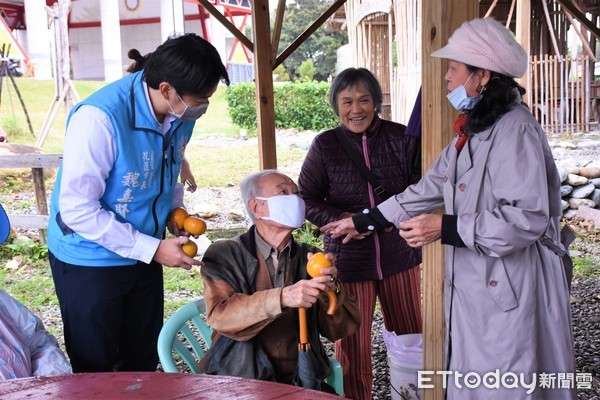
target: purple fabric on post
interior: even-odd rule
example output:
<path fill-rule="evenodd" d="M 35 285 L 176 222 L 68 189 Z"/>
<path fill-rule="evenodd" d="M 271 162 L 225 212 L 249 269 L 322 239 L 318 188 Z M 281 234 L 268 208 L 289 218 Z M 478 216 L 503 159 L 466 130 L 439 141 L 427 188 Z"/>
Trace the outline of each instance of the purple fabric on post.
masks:
<path fill-rule="evenodd" d="M 411 137 L 420 138 L 421 136 L 422 109 L 421 98 L 421 88 L 420 88 L 410 117 L 406 128 L 405 135 Z"/>

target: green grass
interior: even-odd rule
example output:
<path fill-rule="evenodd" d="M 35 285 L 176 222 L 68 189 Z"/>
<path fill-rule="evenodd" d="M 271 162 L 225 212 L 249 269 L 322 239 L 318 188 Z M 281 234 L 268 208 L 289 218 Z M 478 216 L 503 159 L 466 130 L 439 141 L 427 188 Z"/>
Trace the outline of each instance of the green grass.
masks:
<path fill-rule="evenodd" d="M 31 121 L 35 136 L 31 136 L 26 120 L 25 114 L 19 101 L 13 86 L 7 79 L 3 81 L 2 93 L 0 109 L 0 126 L 4 129 L 10 126 L 13 134 L 8 137 L 9 142 L 31 145 L 35 144 L 55 97 L 54 80 L 40 80 L 29 78 L 19 78 L 15 79 Z M 60 105 L 55 119 L 43 145 L 44 150 L 50 153 L 62 153 L 63 139 L 66 116 L 64 104 Z M 93 92 L 106 84 L 105 82 L 95 81 L 75 81 L 74 84 L 79 95 L 82 99 L 88 96 Z M 15 124 L 18 130 L 15 135 Z"/>
<path fill-rule="evenodd" d="M 574 276 L 585 279 L 590 278 L 595 278 L 600 277 L 600 269 L 597 261 L 595 261 L 591 258 L 577 257 L 573 257 L 574 271 Z"/>

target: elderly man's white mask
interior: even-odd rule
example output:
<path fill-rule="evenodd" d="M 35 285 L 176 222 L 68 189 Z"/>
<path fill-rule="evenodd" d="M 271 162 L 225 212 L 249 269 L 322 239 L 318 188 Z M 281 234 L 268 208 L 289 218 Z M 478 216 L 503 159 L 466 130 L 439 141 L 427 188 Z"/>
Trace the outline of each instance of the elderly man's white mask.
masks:
<path fill-rule="evenodd" d="M 280 195 L 269 197 L 256 197 L 256 199 L 267 201 L 269 209 L 269 216 L 264 216 L 260 219 L 267 220 L 271 220 L 285 226 L 292 228 L 301 228 L 305 219 L 305 204 L 304 200 L 294 193 L 290 195 Z"/>

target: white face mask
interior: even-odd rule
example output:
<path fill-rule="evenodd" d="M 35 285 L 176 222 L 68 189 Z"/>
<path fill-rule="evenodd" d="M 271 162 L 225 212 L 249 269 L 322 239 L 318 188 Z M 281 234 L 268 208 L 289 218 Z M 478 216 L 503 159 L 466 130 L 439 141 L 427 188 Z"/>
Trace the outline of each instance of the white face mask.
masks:
<path fill-rule="evenodd" d="M 170 114 L 184 121 L 194 121 L 198 119 L 206 113 L 209 104 L 207 103 L 200 104 L 196 106 L 190 106 L 186 104 L 184 100 L 180 97 L 178 93 L 176 93 L 179 100 L 186 106 L 183 112 L 179 114 L 174 111 L 168 100 L 167 101 L 168 105 L 170 109 Z"/>
<path fill-rule="evenodd" d="M 269 216 L 264 216 L 260 218 L 263 220 L 270 220 L 291 228 L 301 228 L 305 219 L 305 201 L 297 195 L 293 194 L 291 195 L 280 195 L 269 197 L 256 197 L 256 199 L 267 201 L 269 209 Z"/>
<path fill-rule="evenodd" d="M 465 86 L 470 80 L 474 73 L 474 71 L 469 77 L 466 82 L 455 89 L 446 96 L 455 109 L 460 111 L 463 110 L 469 110 L 473 109 L 481 97 L 480 95 L 473 97 L 468 97 Z"/>

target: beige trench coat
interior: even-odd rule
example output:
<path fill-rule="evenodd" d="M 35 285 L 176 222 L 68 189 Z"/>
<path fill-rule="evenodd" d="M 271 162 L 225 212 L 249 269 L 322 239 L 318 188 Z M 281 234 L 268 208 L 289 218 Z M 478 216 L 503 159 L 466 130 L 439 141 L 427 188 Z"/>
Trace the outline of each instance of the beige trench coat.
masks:
<path fill-rule="evenodd" d="M 457 230 L 466 247 L 445 246 L 445 309 L 449 363 L 447 370 L 454 373 L 448 377 L 447 399 L 472 399 L 575 399 L 575 390 L 547 390 L 538 387 L 531 393 L 531 381 L 548 382 L 554 389 L 564 385 L 575 386 L 575 368 L 568 287 L 561 258 L 540 240 L 545 234 L 559 249 L 565 251 L 559 241 L 560 195 L 560 180 L 546 136 L 527 108 L 518 103 L 491 128 L 474 135 L 459 155 L 452 140 L 419 183 L 378 206 L 384 216 L 398 226 L 401 221 L 445 206 L 445 213 L 458 215 Z M 456 373 L 472 373 L 468 383 Z M 487 385 L 477 383 L 477 377 L 484 378 L 487 373 Z M 525 385 L 518 383 L 524 373 Z M 512 374 L 518 374 L 516 385 Z"/>

